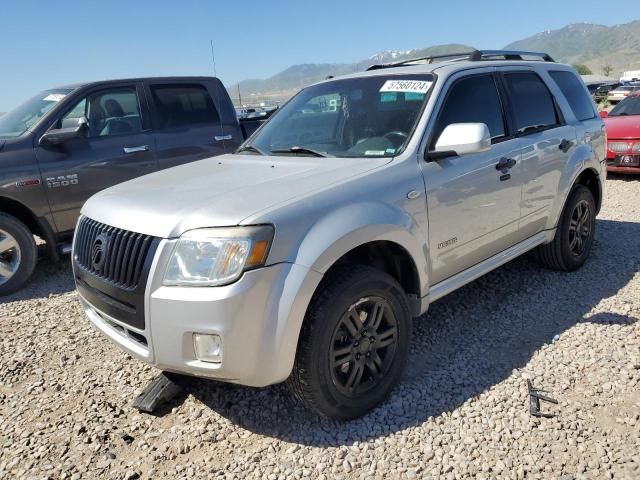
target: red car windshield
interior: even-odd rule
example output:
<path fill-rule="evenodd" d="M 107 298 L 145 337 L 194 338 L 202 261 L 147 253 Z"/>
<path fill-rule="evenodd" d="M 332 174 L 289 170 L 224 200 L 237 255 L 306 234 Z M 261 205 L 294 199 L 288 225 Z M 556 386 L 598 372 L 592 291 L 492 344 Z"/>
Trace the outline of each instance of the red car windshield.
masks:
<path fill-rule="evenodd" d="M 628 97 L 615 106 L 611 111 L 608 116 L 610 117 L 615 116 L 623 116 L 640 115 L 640 95 L 636 94 L 636 95 Z"/>

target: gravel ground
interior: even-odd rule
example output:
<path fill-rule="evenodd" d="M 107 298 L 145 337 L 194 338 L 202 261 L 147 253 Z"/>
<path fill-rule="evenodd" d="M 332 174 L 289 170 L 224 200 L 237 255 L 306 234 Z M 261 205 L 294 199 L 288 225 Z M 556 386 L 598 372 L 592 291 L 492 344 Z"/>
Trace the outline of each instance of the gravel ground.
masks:
<path fill-rule="evenodd" d="M 190 379 L 185 393 L 155 416 L 140 414 L 129 403 L 157 372 L 121 352 L 90 327 L 80 310 L 68 267 L 44 263 L 27 289 L 0 304 L 0 478 L 221 478 L 283 479 L 288 478 L 551 478 L 640 479 L 640 179 L 617 177 L 608 180 L 606 198 L 597 223 L 597 237 L 591 259 L 579 273 L 563 274 L 543 270 L 528 256 L 515 261 L 433 304 L 425 320 L 415 322 L 412 354 L 406 376 L 387 403 L 364 418 L 344 424 L 318 419 L 294 402 L 283 386 L 254 389 Z M 559 400 L 559 405 L 542 405 L 554 418 L 533 419 L 528 412 L 526 378 Z"/>

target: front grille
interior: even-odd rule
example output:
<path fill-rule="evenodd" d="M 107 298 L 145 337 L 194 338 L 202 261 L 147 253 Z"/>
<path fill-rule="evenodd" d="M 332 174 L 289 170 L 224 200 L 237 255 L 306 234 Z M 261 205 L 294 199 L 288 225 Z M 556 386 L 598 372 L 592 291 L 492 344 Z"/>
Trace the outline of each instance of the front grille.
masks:
<path fill-rule="evenodd" d="M 132 290 L 136 288 L 141 277 L 147 256 L 154 241 L 155 237 L 120 229 L 83 217 L 80 221 L 76 233 L 74 251 L 74 259 L 80 266 L 88 272 L 121 288 Z"/>
<path fill-rule="evenodd" d="M 613 152 L 620 153 L 624 153 L 628 151 L 629 147 L 628 143 L 624 142 L 609 142 L 608 145 L 609 150 Z"/>

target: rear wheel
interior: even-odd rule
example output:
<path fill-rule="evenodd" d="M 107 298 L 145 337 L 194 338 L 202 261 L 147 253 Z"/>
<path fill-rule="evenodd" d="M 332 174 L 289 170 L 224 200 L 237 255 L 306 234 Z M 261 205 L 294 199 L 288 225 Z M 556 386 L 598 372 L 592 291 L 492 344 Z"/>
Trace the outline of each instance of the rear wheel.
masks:
<path fill-rule="evenodd" d="M 548 268 L 561 271 L 573 271 L 579 268 L 584 264 L 590 253 L 594 238 L 596 209 L 594 198 L 590 190 L 582 185 L 577 185 L 572 191 L 563 210 L 553 241 L 538 248 L 538 255 L 541 263 Z"/>
<path fill-rule="evenodd" d="M 319 287 L 310 304 L 304 321 L 293 370 L 288 382 L 290 389 L 307 407 L 327 417 L 342 420 L 358 417 L 368 412 L 385 399 L 400 379 L 408 355 L 412 320 L 405 292 L 394 278 L 383 272 L 370 267 L 356 265 L 341 267 L 329 274 Z"/>
<path fill-rule="evenodd" d="M 14 217 L 0 212 L 0 296 L 7 295 L 20 289 L 33 273 L 37 258 L 37 248 L 32 233 L 23 223 Z"/>

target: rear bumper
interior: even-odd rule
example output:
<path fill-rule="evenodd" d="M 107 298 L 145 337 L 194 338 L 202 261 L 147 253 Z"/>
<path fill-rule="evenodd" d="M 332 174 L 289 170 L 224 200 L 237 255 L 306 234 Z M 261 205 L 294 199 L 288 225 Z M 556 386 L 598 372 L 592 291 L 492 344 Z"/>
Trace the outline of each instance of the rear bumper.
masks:
<path fill-rule="evenodd" d="M 154 260 L 145 292 L 145 327 L 138 329 L 102 311 L 81 294 L 81 303 L 90 322 L 107 337 L 133 356 L 162 370 L 253 386 L 265 386 L 286 380 L 292 369 L 300 329 L 308 303 L 322 277 L 319 273 L 296 264 L 284 263 L 247 272 L 234 284 L 218 287 L 168 287 L 161 284 L 167 252 L 172 251 L 171 242 L 163 241 Z M 203 362 L 196 357 L 193 338 L 194 333 L 219 335 L 222 340 L 222 363 Z"/>

